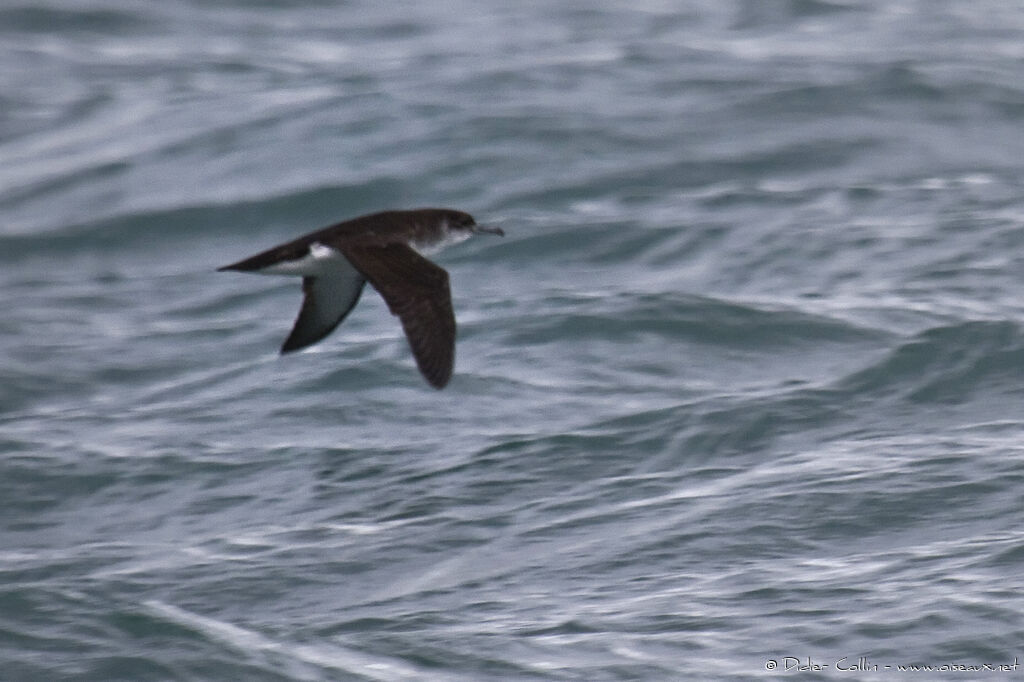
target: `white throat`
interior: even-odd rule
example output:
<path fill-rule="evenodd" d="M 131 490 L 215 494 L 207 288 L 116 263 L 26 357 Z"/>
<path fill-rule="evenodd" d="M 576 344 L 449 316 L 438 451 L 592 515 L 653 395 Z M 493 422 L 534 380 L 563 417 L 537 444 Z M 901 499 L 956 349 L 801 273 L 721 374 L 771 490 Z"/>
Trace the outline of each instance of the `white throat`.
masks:
<path fill-rule="evenodd" d="M 409 245 L 416 250 L 420 255 L 427 256 L 435 254 L 450 246 L 460 243 L 472 236 L 471 232 L 467 230 L 451 230 L 446 220 L 441 227 L 444 237 L 436 242 L 426 243 L 412 241 Z"/>

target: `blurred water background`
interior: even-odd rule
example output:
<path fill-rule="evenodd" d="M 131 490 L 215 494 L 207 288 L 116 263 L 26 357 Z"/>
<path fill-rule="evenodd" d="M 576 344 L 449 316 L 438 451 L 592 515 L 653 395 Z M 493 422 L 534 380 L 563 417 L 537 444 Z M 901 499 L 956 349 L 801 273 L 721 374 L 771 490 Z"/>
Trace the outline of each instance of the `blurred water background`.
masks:
<path fill-rule="evenodd" d="M 0 680 L 612 680 L 901 677 L 900 665 L 935 666 L 928 679 L 969 679 L 961 667 L 1024 662 L 1024 11 L 1010 0 L 753 0 L 545 2 L 3 0 L 0 9 L 0 529 Z M 214 268 L 335 221 L 382 209 L 448 205 L 505 228 L 507 237 L 471 240 L 434 258 L 450 272 L 460 333 L 454 381 L 438 393 L 419 377 L 398 324 L 372 290 L 341 328 L 311 351 L 277 357 L 301 299 L 298 280 L 215 273 Z"/>

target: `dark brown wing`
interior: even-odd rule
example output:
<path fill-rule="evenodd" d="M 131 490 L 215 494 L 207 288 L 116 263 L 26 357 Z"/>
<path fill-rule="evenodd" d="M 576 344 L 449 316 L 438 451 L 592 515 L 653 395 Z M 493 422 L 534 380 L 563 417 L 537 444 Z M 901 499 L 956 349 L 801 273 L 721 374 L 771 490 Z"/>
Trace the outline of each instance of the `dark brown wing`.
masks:
<path fill-rule="evenodd" d="M 439 390 L 447 384 L 451 376 L 454 363 L 456 325 L 451 300 L 448 273 L 403 243 L 375 247 L 340 247 L 353 266 L 362 273 L 383 297 L 392 313 L 399 317 L 420 371 L 429 383 Z"/>

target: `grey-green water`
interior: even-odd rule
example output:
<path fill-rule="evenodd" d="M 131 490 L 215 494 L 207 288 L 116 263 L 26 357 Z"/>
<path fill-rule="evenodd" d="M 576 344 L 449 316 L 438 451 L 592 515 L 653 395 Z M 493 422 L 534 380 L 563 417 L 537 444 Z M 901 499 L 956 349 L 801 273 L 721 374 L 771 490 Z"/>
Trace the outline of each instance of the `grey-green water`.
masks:
<path fill-rule="evenodd" d="M 1016 2 L 819 1 L 425 3 L 8 1 L 0 9 L 0 440 L 0 680 L 582 680 L 909 677 L 995 679 L 1000 673 L 956 669 L 1024 661 L 1024 198 L 1024 15 Z M 440 393 L 419 378 L 398 324 L 372 290 L 340 329 L 308 353 L 275 355 L 300 305 L 298 281 L 214 273 L 216 267 L 334 221 L 379 209 L 449 205 L 506 228 L 506 239 L 472 240 L 435 257 L 450 272 L 460 330 L 455 379 Z M 948 666 L 932 673 L 900 672 L 899 665 Z"/>

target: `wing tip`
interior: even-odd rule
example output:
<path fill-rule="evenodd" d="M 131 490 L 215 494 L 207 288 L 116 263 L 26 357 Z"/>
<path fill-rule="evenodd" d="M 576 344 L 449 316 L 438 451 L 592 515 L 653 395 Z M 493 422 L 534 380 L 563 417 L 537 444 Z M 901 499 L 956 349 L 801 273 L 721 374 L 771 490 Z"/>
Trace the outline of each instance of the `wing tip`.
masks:
<path fill-rule="evenodd" d="M 424 376 L 430 386 L 437 390 L 441 390 L 445 388 L 451 379 L 451 371 L 446 374 L 438 377 L 434 377 L 424 374 Z"/>

